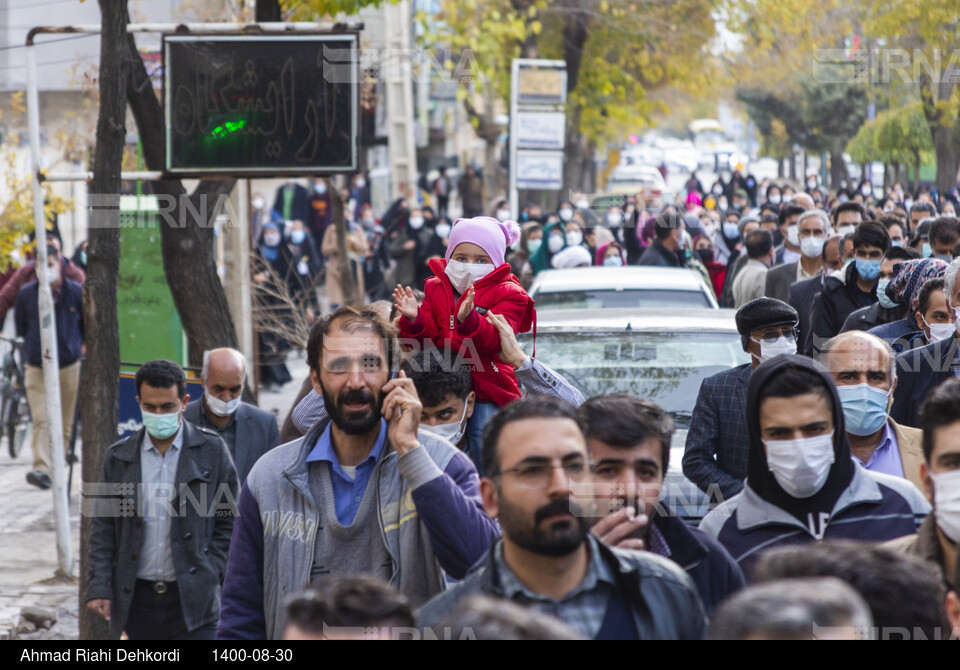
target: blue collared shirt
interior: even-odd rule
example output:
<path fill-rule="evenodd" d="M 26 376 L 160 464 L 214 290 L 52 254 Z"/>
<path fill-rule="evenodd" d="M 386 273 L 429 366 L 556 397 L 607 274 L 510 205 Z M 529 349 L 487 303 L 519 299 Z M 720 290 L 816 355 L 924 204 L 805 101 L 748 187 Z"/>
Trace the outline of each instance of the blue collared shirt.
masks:
<path fill-rule="evenodd" d="M 183 419 L 166 454 L 161 454 L 145 429 L 141 449 L 141 464 L 143 495 L 143 534 L 137 578 L 153 581 L 176 581 L 176 575 L 170 538 L 174 500 L 177 496 L 176 485 L 176 474 L 183 443 Z"/>
<path fill-rule="evenodd" d="M 887 421 L 880 443 L 864 465 L 856 456 L 850 455 L 855 461 L 870 471 L 892 475 L 901 478 L 905 477 L 896 436 L 889 423 Z"/>
<path fill-rule="evenodd" d="M 381 418 L 378 437 L 368 457 L 355 466 L 355 477 L 350 477 L 341 466 L 332 444 L 331 433 L 332 422 L 323 432 L 306 460 L 307 463 L 325 461 L 330 464 L 331 481 L 334 494 L 334 503 L 338 522 L 344 527 L 352 524 L 364 495 L 369 480 L 384 449 L 387 435 L 387 422 Z"/>

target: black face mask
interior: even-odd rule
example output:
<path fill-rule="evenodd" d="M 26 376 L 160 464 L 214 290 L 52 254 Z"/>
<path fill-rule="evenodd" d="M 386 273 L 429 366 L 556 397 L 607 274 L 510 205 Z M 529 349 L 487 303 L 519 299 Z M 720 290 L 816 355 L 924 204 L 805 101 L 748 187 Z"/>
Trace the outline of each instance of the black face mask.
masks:
<path fill-rule="evenodd" d="M 710 248 L 702 248 L 697 250 L 697 252 L 703 264 L 708 264 L 714 262 L 714 250 Z"/>

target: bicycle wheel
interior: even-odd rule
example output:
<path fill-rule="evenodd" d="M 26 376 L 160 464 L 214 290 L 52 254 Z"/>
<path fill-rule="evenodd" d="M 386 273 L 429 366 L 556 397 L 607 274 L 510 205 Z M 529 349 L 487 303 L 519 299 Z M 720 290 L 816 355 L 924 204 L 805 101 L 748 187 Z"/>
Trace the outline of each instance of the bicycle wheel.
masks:
<path fill-rule="evenodd" d="M 8 450 L 11 457 L 16 459 L 21 451 L 31 424 L 31 418 L 28 404 L 22 398 L 12 398 L 11 401 L 9 420 L 6 426 L 8 435 Z"/>

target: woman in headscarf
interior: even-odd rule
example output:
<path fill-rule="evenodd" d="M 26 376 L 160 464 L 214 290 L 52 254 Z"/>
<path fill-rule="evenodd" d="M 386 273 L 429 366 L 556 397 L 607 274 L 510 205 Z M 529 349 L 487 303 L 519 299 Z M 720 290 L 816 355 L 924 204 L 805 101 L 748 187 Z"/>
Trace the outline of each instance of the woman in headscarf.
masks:
<path fill-rule="evenodd" d="M 819 364 L 804 356 L 784 354 L 765 361 L 751 373 L 747 391 L 745 414 L 749 446 L 746 482 L 742 491 L 713 510 L 700 524 L 699 529 L 720 542 L 738 563 L 749 580 L 752 566 L 761 553 L 776 547 L 834 539 L 882 542 L 915 533 L 931 507 L 916 487 L 904 478 L 872 472 L 855 464 L 851 457 L 840 396 L 831 376 Z"/>
<path fill-rule="evenodd" d="M 614 241 L 602 244 L 596 250 L 594 262 L 595 266 L 618 267 L 625 265 L 626 254 L 622 246 L 618 242 Z"/>
<path fill-rule="evenodd" d="M 567 245 L 565 227 L 562 221 L 549 223 L 544 227 L 543 236 L 543 241 L 535 253 L 531 256 L 530 261 L 534 274 L 551 267 L 551 262 L 553 255 L 564 249 Z"/>
<path fill-rule="evenodd" d="M 286 323 L 293 319 L 293 302 L 283 297 L 288 295 L 288 283 L 295 265 L 290 249 L 283 242 L 283 221 L 271 219 L 262 226 L 254 258 L 253 280 L 258 289 L 254 290 L 257 317 L 256 322 L 261 325 Z M 293 378 L 285 364 L 286 355 L 290 348 L 290 343 L 272 328 L 258 328 L 259 352 L 259 378 L 261 386 L 265 391 L 281 387 Z"/>
<path fill-rule="evenodd" d="M 922 286 L 931 279 L 943 277 L 949 265 L 942 260 L 931 258 L 924 258 L 894 263 L 893 276 L 882 295 L 879 284 L 877 290 L 878 297 L 883 303 L 895 305 L 899 318 L 869 329 L 869 332 L 892 344 L 897 354 L 910 347 L 910 342 L 918 330 L 915 314 L 917 297 Z"/>
<path fill-rule="evenodd" d="M 715 246 L 712 237 L 706 234 L 699 234 L 693 238 L 694 251 L 709 274 L 710 280 L 714 293 L 718 300 L 722 293 L 726 272 L 726 267 L 723 263 L 717 262 L 714 256 L 715 250 Z"/>

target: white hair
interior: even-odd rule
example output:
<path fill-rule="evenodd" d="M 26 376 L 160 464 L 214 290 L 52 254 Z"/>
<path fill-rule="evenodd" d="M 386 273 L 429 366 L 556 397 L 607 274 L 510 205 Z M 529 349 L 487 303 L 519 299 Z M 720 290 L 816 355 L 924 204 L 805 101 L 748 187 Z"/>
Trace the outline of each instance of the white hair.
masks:
<path fill-rule="evenodd" d="M 944 288 L 948 302 L 954 309 L 960 305 L 953 305 L 953 299 L 957 276 L 960 271 L 960 257 L 951 262 L 944 275 Z"/>
<path fill-rule="evenodd" d="M 798 226 L 802 224 L 806 219 L 815 218 L 821 221 L 823 224 L 825 234 L 831 230 L 831 224 L 827 213 L 822 210 L 815 209 L 813 210 L 808 210 L 801 214 L 798 220 Z"/>
<path fill-rule="evenodd" d="M 235 349 L 229 348 L 223 348 L 221 349 L 210 350 L 204 351 L 203 358 L 201 376 L 205 381 L 209 372 L 209 367 L 211 354 L 215 351 L 228 351 L 232 353 L 243 369 L 246 374 L 246 362 L 245 358 L 241 352 Z"/>

